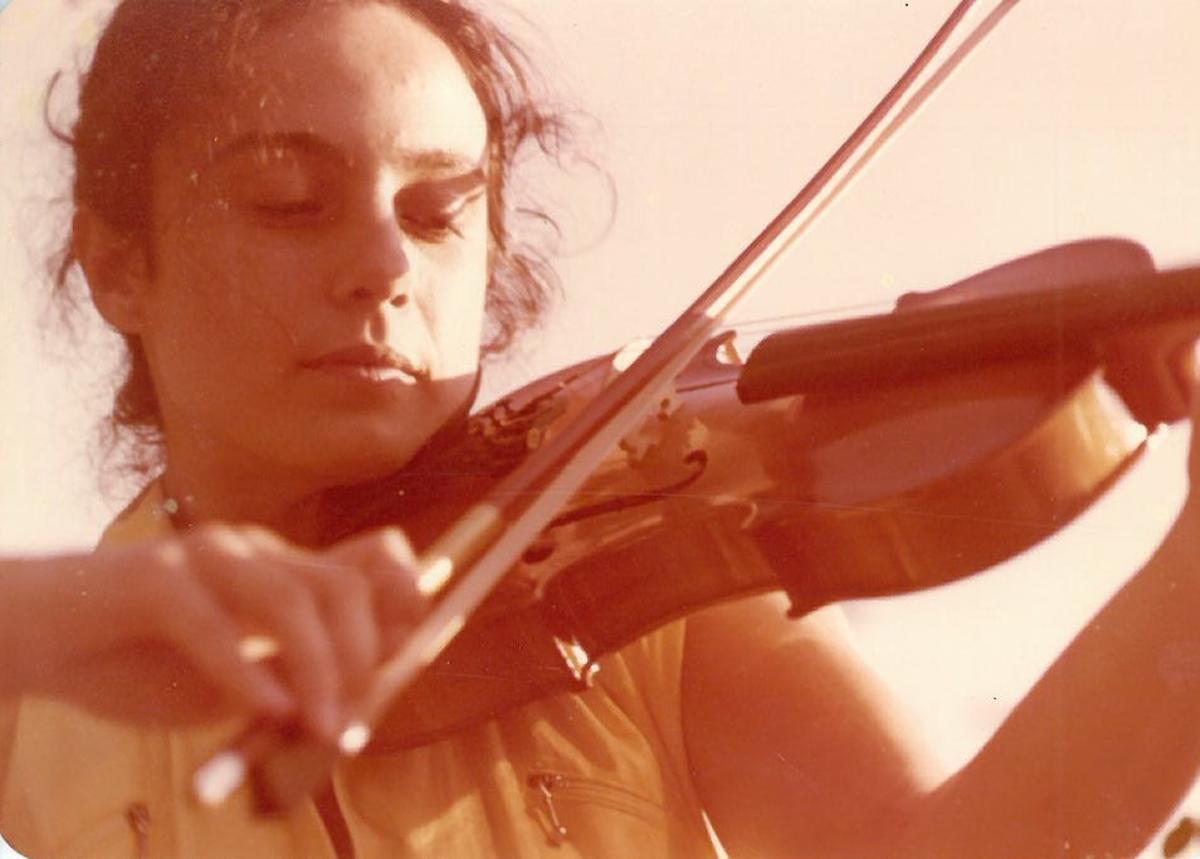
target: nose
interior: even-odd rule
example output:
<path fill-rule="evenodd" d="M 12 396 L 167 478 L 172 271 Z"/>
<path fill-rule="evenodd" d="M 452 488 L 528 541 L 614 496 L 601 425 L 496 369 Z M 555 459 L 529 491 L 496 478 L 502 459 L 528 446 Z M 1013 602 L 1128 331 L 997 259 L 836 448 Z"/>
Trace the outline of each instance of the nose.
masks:
<path fill-rule="evenodd" d="M 379 212 L 359 225 L 356 235 L 351 239 L 346 267 L 335 276 L 331 297 L 337 304 L 388 304 L 394 307 L 402 307 L 410 301 L 409 272 L 411 268 L 407 238 L 399 226 L 390 206 L 385 212 Z"/>

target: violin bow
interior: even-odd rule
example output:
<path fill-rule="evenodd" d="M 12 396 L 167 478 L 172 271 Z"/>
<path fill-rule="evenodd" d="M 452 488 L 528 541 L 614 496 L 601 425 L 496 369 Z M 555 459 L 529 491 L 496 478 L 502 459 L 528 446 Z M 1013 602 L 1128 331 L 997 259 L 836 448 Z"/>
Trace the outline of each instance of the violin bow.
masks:
<path fill-rule="evenodd" d="M 807 230 L 1020 0 L 1001 0 L 917 88 L 918 81 L 978 0 L 961 0 L 894 85 L 822 167 L 695 301 L 556 435 L 495 486 L 485 499 L 472 506 L 416 562 L 418 588 L 434 605 L 402 645 L 376 672 L 371 687 L 359 703 L 358 716 L 341 734 L 336 747 L 316 743 L 293 727 L 256 724 L 194 771 L 192 793 L 205 806 L 221 805 L 252 773 L 257 805 L 266 812 L 286 809 L 324 784 L 338 756 L 356 754 L 369 744 L 373 728 L 401 692 L 441 654 L 524 551 L 622 438 L 630 434 L 738 303 L 751 293 L 786 250 Z"/>

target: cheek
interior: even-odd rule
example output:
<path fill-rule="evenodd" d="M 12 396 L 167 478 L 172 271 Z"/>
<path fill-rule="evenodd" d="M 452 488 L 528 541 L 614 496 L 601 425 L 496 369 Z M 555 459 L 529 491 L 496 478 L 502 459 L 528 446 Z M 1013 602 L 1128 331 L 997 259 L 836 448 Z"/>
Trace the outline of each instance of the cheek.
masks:
<path fill-rule="evenodd" d="M 251 338 L 260 338 L 267 334 L 288 339 L 294 336 L 291 316 L 297 312 L 297 283 L 302 276 L 313 277 L 314 268 L 307 260 L 299 259 L 294 247 L 276 249 L 265 243 L 248 246 L 235 235 L 228 235 L 226 230 L 197 230 L 180 236 L 166 251 L 169 256 L 163 272 L 165 303 L 181 317 L 177 322 L 187 326 L 190 317 L 196 326 L 212 329 L 221 338 L 237 339 L 240 332 Z"/>
<path fill-rule="evenodd" d="M 484 323 L 484 309 L 489 270 L 486 248 L 472 254 L 455 279 L 456 287 L 439 294 L 437 302 L 437 309 L 433 320 L 434 336 L 443 360 L 444 375 L 473 375 L 477 369 Z"/>
<path fill-rule="evenodd" d="M 289 303 L 261 288 L 264 275 L 260 254 L 241 253 L 227 245 L 228 254 L 177 253 L 167 261 L 155 286 L 154 311 L 146 346 L 160 367 L 161 383 L 173 389 L 163 392 L 172 399 L 179 400 L 194 395 L 210 399 L 236 398 L 244 387 L 268 384 L 279 377 L 290 337 Z"/>

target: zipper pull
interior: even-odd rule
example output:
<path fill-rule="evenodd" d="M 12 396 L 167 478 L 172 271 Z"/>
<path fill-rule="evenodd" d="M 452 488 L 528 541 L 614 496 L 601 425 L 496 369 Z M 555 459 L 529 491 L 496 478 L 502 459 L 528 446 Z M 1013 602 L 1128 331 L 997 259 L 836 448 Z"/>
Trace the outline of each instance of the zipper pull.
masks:
<path fill-rule="evenodd" d="M 138 859 L 149 859 L 149 832 L 151 819 L 149 810 L 146 804 L 141 802 L 135 802 L 128 805 L 125 811 L 125 819 L 134 834 Z"/>
<path fill-rule="evenodd" d="M 554 789 L 563 785 L 566 781 L 564 777 L 553 773 L 536 773 L 529 776 L 527 782 L 529 787 L 539 793 L 545 812 L 548 825 L 548 838 L 552 846 L 559 846 L 567 840 L 568 830 L 559 818 L 553 795 Z"/>

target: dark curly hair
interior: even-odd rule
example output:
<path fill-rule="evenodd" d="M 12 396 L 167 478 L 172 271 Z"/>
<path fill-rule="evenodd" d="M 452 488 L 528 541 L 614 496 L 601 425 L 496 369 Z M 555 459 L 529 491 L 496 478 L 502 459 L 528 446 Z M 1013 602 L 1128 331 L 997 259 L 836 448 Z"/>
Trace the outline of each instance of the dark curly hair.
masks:
<path fill-rule="evenodd" d="M 483 108 L 488 125 L 489 224 L 492 249 L 484 356 L 503 353 L 521 332 L 539 321 L 559 286 L 548 256 L 557 228 L 546 207 L 513 192 L 514 174 L 531 153 L 560 162 L 574 144 L 572 117 L 554 104 L 525 51 L 492 20 L 458 0 L 121 0 L 100 37 L 89 69 L 80 76 L 78 114 L 69 132 L 50 130 L 71 149 L 74 165 L 72 201 L 75 208 L 85 207 L 114 229 L 149 248 L 151 209 L 150 165 L 154 148 L 166 130 L 187 113 L 209 82 L 203 72 L 232 57 L 241 45 L 268 26 L 323 5 L 382 3 L 402 10 L 424 21 L 457 56 Z M 145 354 L 137 336 L 124 334 L 126 359 L 108 423 L 109 453 L 120 452 L 123 470 L 142 477 L 161 467 L 163 425 Z M 55 296 L 68 311 L 82 300 L 79 289 L 73 287 L 76 260 L 70 236 L 52 263 Z"/>

